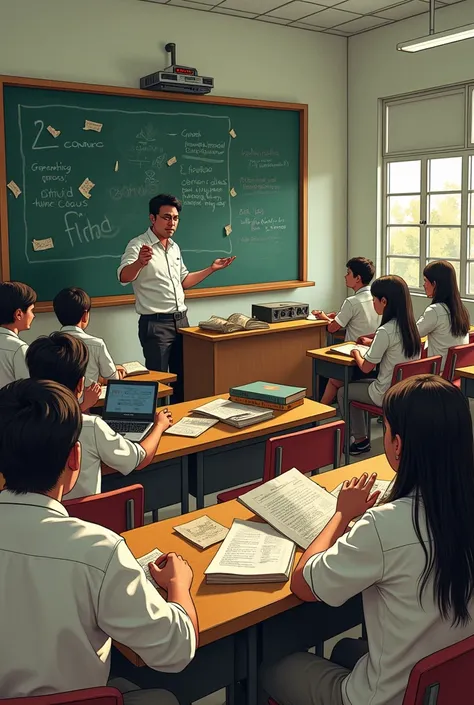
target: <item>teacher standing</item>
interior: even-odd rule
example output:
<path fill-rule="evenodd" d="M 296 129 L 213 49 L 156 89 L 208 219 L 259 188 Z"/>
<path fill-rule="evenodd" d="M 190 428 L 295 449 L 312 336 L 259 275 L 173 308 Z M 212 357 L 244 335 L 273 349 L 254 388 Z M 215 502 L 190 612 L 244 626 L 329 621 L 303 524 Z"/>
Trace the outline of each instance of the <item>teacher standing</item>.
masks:
<path fill-rule="evenodd" d="M 139 337 L 147 368 L 153 370 L 177 373 L 177 381 L 174 385 L 173 402 L 184 401 L 183 367 L 183 341 L 178 329 L 189 326 L 184 290 L 193 287 L 214 272 L 229 266 L 236 257 L 218 258 L 208 268 L 195 272 L 189 272 L 184 264 L 178 244 L 172 238 L 178 227 L 182 205 L 180 201 L 172 195 L 160 194 L 150 200 L 149 207 L 150 226 L 147 231 L 129 242 L 121 260 L 117 273 L 120 282 L 124 285 L 132 283 L 136 301 L 135 307 L 139 316 Z"/>

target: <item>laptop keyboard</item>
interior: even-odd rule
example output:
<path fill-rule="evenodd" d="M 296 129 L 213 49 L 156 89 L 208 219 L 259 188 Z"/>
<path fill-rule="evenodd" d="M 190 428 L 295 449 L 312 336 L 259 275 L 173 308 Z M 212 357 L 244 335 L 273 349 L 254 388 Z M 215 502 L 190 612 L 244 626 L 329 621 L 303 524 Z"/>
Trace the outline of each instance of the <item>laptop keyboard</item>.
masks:
<path fill-rule="evenodd" d="M 108 422 L 111 428 L 120 434 L 131 433 L 143 433 L 149 425 L 149 422 L 115 421 L 111 422 Z"/>

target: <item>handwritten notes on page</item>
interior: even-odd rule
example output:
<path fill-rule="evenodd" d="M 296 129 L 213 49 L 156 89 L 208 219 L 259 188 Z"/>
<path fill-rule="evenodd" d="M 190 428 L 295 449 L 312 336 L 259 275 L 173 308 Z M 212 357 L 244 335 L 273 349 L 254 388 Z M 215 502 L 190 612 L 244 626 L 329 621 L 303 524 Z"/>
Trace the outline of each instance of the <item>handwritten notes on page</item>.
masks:
<path fill-rule="evenodd" d="M 46 238 L 48 239 L 36 240 L 34 238 L 32 242 L 33 246 L 33 250 L 37 252 L 37 251 L 41 251 L 48 250 L 54 248 L 54 244 L 52 238 Z"/>
<path fill-rule="evenodd" d="M 142 568 L 143 568 L 146 578 L 151 581 L 154 582 L 151 576 L 148 564 L 151 562 L 155 562 L 161 556 L 163 556 L 163 552 L 156 548 L 151 551 L 143 556 L 136 559 Z"/>
<path fill-rule="evenodd" d="M 103 124 L 98 122 L 92 121 L 85 119 L 85 124 L 82 130 L 99 132 L 100 133 L 103 127 Z"/>
<path fill-rule="evenodd" d="M 18 185 L 12 180 L 7 184 L 7 188 L 12 192 L 15 197 L 16 198 L 20 197 L 19 196 L 22 192 Z"/>
<path fill-rule="evenodd" d="M 83 182 L 78 188 L 78 189 L 83 196 L 88 199 L 91 197 L 90 191 L 95 185 L 94 183 L 87 178 L 83 181 Z"/>
<path fill-rule="evenodd" d="M 207 516 L 203 516 L 196 519 L 174 527 L 174 530 L 192 543 L 203 549 L 220 542 L 224 540 L 228 533 L 229 529 Z"/>

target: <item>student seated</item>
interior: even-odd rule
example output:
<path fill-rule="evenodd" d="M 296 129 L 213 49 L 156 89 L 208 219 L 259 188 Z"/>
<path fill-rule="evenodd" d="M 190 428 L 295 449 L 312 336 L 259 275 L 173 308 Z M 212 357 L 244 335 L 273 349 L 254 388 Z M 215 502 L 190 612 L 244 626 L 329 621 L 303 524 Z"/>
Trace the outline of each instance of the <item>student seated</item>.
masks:
<path fill-rule="evenodd" d="M 361 371 L 366 374 L 371 373 L 380 362 L 377 379 L 362 379 L 349 384 L 348 391 L 349 401 L 355 401 L 382 406 L 384 395 L 391 384 L 394 369 L 397 364 L 420 358 L 421 343 L 414 319 L 412 304 L 407 285 L 403 279 L 395 275 L 387 275 L 375 280 L 371 286 L 374 308 L 377 314 L 382 316 L 381 325 L 377 330 L 371 345 L 364 358 L 357 349 L 351 353 Z M 370 451 L 371 447 L 368 439 L 365 415 L 363 411 L 350 405 L 351 431 L 355 439 L 350 446 L 350 455 L 357 455 Z M 344 388 L 338 390 L 338 401 L 342 414 L 344 407 Z"/>
<path fill-rule="evenodd" d="M 335 647 L 330 662 L 307 652 L 293 654 L 262 672 L 264 690 L 281 705 L 401 705 L 411 670 L 424 657 L 474 634 L 474 534 L 472 530 L 472 509 L 474 505 L 474 468 L 472 424 L 467 401 L 455 386 L 435 375 L 419 375 L 394 385 L 384 397 L 385 455 L 397 476 L 388 497 L 380 506 L 373 507 L 379 492 L 371 492 L 376 476 L 363 476 L 345 482 L 338 498 L 335 515 L 303 554 L 292 576 L 291 589 L 303 601 L 322 601 L 336 608 L 361 591 L 368 641 L 345 639 Z M 349 531 L 350 521 L 363 514 Z"/>
<path fill-rule="evenodd" d="M 79 288 L 70 287 L 60 291 L 53 300 L 53 307 L 56 315 L 62 326 L 61 331 L 83 340 L 89 351 L 89 361 L 86 372 L 86 387 L 98 382 L 100 377 L 106 380 L 123 378 L 125 374 L 124 368 L 119 365 L 115 365 L 103 339 L 87 334 L 85 330 L 89 324 L 90 320 L 91 299 L 85 291 Z"/>
<path fill-rule="evenodd" d="M 111 638 L 126 645 L 142 658 L 150 669 L 168 672 L 181 672 L 194 657 L 198 636 L 197 617 L 191 596 L 192 572 L 185 560 L 173 553 L 167 554 L 158 565 L 150 564 L 150 572 L 157 584 L 167 591 L 167 602 L 148 579 L 123 539 L 109 529 L 70 516 L 60 500 L 73 489 L 80 473 L 81 455 L 81 412 L 76 398 L 68 389 L 53 381 L 21 380 L 0 389 L 0 453 L 6 488 L 0 495 L 0 628 L 4 647 L 0 664 L 0 692 L 2 698 L 45 695 L 106 685 L 109 677 Z M 177 704 L 176 698 L 165 691 L 142 691 L 122 678 L 108 683 L 124 691 L 124 702 L 145 705 Z"/>
<path fill-rule="evenodd" d="M 421 337 L 427 336 L 428 356 L 442 355 L 441 371 L 444 369 L 448 350 L 450 347 L 469 343 L 470 316 L 462 302 L 456 279 L 456 275 L 453 265 L 447 261 L 440 260 L 429 263 L 424 269 L 424 289 L 427 296 L 433 300 L 416 324 Z"/>
<path fill-rule="evenodd" d="M 154 459 L 162 434 L 172 423 L 171 413 L 166 409 L 156 413 L 154 426 L 148 435 L 138 443 L 126 439 L 116 432 L 100 417 L 83 413 L 82 429 L 80 439 L 82 448 L 81 473 L 67 497 L 68 499 L 101 493 L 101 462 L 125 475 L 136 469 L 141 469 L 149 465 Z M 78 399 L 83 395 L 85 374 L 89 358 L 88 349 L 83 342 L 67 333 L 55 333 L 40 337 L 32 343 L 27 352 L 26 359 L 31 378 L 52 380 L 62 384 L 74 393 Z"/>
<path fill-rule="evenodd" d="M 380 323 L 380 318 L 374 309 L 369 285 L 374 276 L 375 268 L 371 260 L 361 257 L 355 257 L 346 262 L 347 272 L 345 276 L 346 287 L 353 289 L 355 295 L 346 298 L 337 314 L 326 314 L 322 311 L 312 311 L 313 315 L 320 320 L 328 321 L 328 332 L 332 334 L 344 327 L 346 331 L 345 336 L 345 341 L 355 341 L 361 337 L 374 333 Z M 341 380 L 329 379 L 321 400 L 322 404 L 330 404 L 334 399 L 338 390 L 343 384 Z M 362 378 L 368 376 L 362 372 L 356 376 Z"/>
<path fill-rule="evenodd" d="M 25 356 L 29 345 L 19 338 L 19 332 L 30 329 L 34 316 L 34 306 L 37 297 L 35 291 L 27 285 L 19 282 L 1 282 L 0 287 L 0 388 L 13 381 L 29 377 L 28 369 L 25 362 Z"/>

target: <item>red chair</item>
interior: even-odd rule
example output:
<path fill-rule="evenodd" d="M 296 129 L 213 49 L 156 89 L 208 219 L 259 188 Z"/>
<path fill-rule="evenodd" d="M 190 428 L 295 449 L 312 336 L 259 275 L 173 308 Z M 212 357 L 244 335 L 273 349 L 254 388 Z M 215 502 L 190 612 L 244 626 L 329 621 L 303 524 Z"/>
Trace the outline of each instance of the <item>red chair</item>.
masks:
<path fill-rule="evenodd" d="M 448 349 L 445 366 L 442 374 L 443 378 L 451 382 L 458 387 L 460 387 L 460 378 L 455 376 L 455 369 L 474 365 L 474 343 L 464 345 L 454 346 Z"/>
<path fill-rule="evenodd" d="M 65 693 L 53 695 L 48 695 L 2 699 L 0 701 L 0 705 L 123 705 L 123 699 L 122 695 L 117 689 L 109 687 L 99 687 L 73 691 Z"/>
<path fill-rule="evenodd" d="M 420 374 L 435 374 L 439 375 L 440 371 L 442 359 L 440 355 L 397 364 L 394 368 L 392 377 L 391 386 L 407 378 Z M 355 401 L 351 401 L 351 405 L 356 408 L 361 409 L 369 415 L 382 416 L 383 412 L 382 407 L 367 403 Z M 367 424 L 369 438 L 370 440 L 370 424 Z"/>
<path fill-rule="evenodd" d="M 469 333 L 469 343 L 474 343 L 474 329 L 471 329 Z"/>
<path fill-rule="evenodd" d="M 143 526 L 144 522 L 144 489 L 142 485 L 137 484 L 99 494 L 64 501 L 63 503 L 70 515 L 106 527 L 119 534 L 131 529 Z"/>
<path fill-rule="evenodd" d="M 243 487 L 234 488 L 217 495 L 217 502 L 225 502 L 240 496 L 294 467 L 303 473 L 308 473 L 331 464 L 335 468 L 339 467 L 344 438 L 344 421 L 340 421 L 272 438 L 266 441 L 263 480 Z"/>
<path fill-rule="evenodd" d="M 464 640 L 430 655 L 418 662 L 412 669 L 403 701 L 403 705 L 467 705 L 472 702 L 473 687 L 472 674 L 474 667 L 474 635 Z"/>

